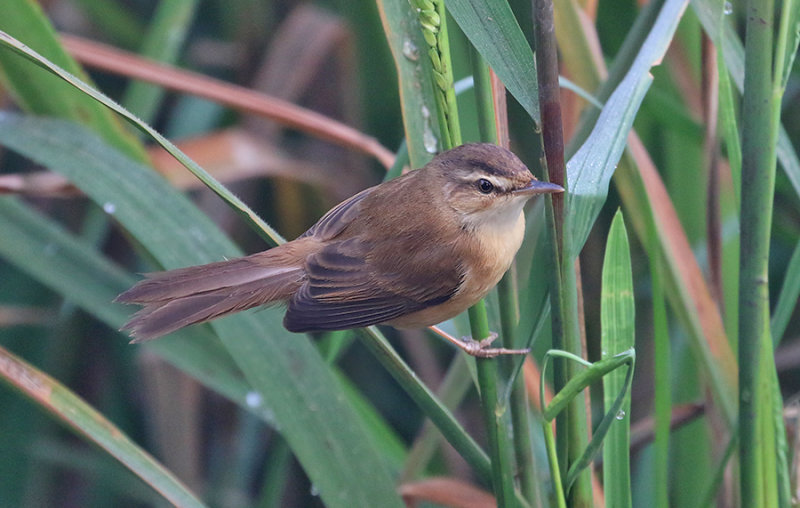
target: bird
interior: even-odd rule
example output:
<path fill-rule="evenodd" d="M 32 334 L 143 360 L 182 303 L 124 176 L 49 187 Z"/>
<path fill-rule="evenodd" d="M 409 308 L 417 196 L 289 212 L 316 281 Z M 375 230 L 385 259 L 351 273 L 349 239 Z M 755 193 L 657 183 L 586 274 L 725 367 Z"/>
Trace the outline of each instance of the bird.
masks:
<path fill-rule="evenodd" d="M 248 256 L 201 265 L 145 274 L 145 278 L 115 298 L 117 302 L 142 306 L 122 328 L 137 342 L 153 339 L 193 324 L 205 322 L 253 307 L 278 304 L 287 306 L 282 325 L 291 332 L 316 332 L 351 329 L 381 324 L 402 328 L 421 328 L 448 320 L 480 301 L 494 287 L 509 268 L 523 240 L 525 225 L 523 206 L 533 196 L 564 191 L 559 185 L 537 180 L 521 160 L 510 151 L 490 143 L 468 143 L 440 153 L 421 168 L 359 192 L 331 209 L 313 226 L 293 241 Z M 457 345 L 474 356 L 489 357 L 510 351 L 490 346 L 495 334 L 484 340 L 456 340 Z"/>

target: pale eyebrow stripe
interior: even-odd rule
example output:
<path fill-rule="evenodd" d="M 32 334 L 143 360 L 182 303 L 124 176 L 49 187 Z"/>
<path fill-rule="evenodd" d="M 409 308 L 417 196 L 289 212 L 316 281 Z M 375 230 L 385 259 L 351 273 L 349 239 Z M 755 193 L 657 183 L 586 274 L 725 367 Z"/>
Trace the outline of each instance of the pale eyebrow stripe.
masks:
<path fill-rule="evenodd" d="M 504 189 L 508 187 L 508 183 L 507 179 L 503 178 L 499 178 L 494 175 L 473 171 L 462 178 L 464 182 L 473 182 L 479 178 L 483 178 L 488 180 L 496 187 L 500 189 Z"/>

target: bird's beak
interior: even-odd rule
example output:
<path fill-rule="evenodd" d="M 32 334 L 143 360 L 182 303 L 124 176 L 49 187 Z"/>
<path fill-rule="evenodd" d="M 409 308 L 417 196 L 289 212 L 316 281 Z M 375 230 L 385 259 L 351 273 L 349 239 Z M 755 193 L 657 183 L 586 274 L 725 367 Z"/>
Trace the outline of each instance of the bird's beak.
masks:
<path fill-rule="evenodd" d="M 512 192 L 516 195 L 533 195 L 553 193 L 559 193 L 565 191 L 562 187 L 556 184 L 540 181 L 533 178 L 529 183 L 522 187 L 514 189 Z"/>

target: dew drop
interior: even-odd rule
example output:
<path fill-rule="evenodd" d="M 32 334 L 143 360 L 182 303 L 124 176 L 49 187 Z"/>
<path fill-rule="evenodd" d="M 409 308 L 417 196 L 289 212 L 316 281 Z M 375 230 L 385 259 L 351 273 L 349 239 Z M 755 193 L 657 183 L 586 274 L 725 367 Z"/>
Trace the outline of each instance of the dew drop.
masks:
<path fill-rule="evenodd" d="M 312 483 L 311 486 L 310 490 L 310 494 L 315 497 L 321 496 L 320 495 L 320 491 L 319 489 L 316 485 Z"/>
<path fill-rule="evenodd" d="M 199 228 L 195 226 L 192 226 L 189 230 L 189 235 L 200 242 L 205 242 L 206 240 L 207 242 L 205 233 Z"/>
<path fill-rule="evenodd" d="M 725 15 L 729 15 L 733 13 L 733 6 L 731 2 L 729 1 L 725 1 L 724 4 L 723 8 L 723 12 Z"/>
<path fill-rule="evenodd" d="M 428 153 L 435 154 L 438 150 L 438 140 L 433 133 L 432 129 L 426 128 L 423 134 L 423 142 L 425 149 Z"/>
<path fill-rule="evenodd" d="M 403 45 L 402 52 L 405 57 L 409 60 L 413 61 L 417 61 L 419 58 L 419 52 L 418 47 L 409 39 L 405 39 Z"/>
<path fill-rule="evenodd" d="M 103 207 L 104 212 L 110 215 L 115 213 L 116 209 L 116 205 L 115 204 L 110 202 L 106 202 L 107 203 L 104 203 L 102 209 Z"/>
<path fill-rule="evenodd" d="M 619 410 L 617 414 L 616 415 L 616 419 L 619 420 L 623 420 L 626 414 L 624 410 Z"/>
<path fill-rule="evenodd" d="M 422 114 L 424 121 L 423 144 L 425 149 L 428 153 L 435 154 L 438 150 L 438 140 L 433 131 L 431 124 L 431 114 L 429 109 L 423 105 L 422 108 Z"/>
<path fill-rule="evenodd" d="M 248 406 L 252 408 L 257 408 L 262 405 L 263 400 L 261 394 L 255 391 L 251 391 L 246 394 L 245 402 Z"/>

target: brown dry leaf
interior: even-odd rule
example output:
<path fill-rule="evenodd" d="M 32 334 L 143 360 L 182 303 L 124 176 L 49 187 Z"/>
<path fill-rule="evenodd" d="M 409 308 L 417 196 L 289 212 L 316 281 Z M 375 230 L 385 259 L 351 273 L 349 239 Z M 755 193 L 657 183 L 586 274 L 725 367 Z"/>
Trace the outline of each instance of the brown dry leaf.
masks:
<path fill-rule="evenodd" d="M 701 271 L 665 186 L 641 140 L 633 132 L 629 137 L 628 146 L 635 161 L 647 192 L 664 246 L 677 268 L 679 282 L 687 292 L 696 311 L 706 344 L 721 372 L 726 378 L 727 384 L 734 393 L 738 384 L 736 374 L 738 369 L 726 335 L 719 310 L 712 297 L 709 288 Z"/>
<path fill-rule="evenodd" d="M 655 422 L 652 415 L 648 415 L 631 426 L 631 453 L 634 453 L 649 443 L 653 441 L 655 432 Z M 702 416 L 705 412 L 705 405 L 701 403 L 687 403 L 672 407 L 670 426 L 673 430 L 689 423 Z"/>
<path fill-rule="evenodd" d="M 287 156 L 278 148 L 242 129 L 234 128 L 184 140 L 177 143 L 178 147 L 222 183 L 229 183 L 257 177 L 284 177 L 312 184 L 329 186 L 337 183 L 336 179 L 330 179 L 318 165 L 298 161 Z M 59 174 L 47 171 L 0 175 L 0 193 L 39 197 L 72 197 L 82 195 L 68 180 Z M 172 156 L 160 147 L 149 148 L 149 154 L 154 167 L 176 187 L 182 189 L 200 188 L 204 185 Z"/>
<path fill-rule="evenodd" d="M 529 400 L 532 405 L 537 411 L 542 412 L 542 407 L 540 397 L 541 371 L 530 356 L 525 359 L 523 370 L 524 381 Z M 549 386 L 545 386 L 545 397 L 547 403 L 552 399 L 552 392 Z"/>
<path fill-rule="evenodd" d="M 2 305 L 0 308 L 0 327 L 4 327 L 24 325 L 35 325 L 44 324 L 52 321 L 55 316 L 51 311 L 40 307 L 28 306 L 20 306 Z"/>
<path fill-rule="evenodd" d="M 391 167 L 395 155 L 379 143 L 376 139 L 331 118 L 273 97 L 236 85 L 211 78 L 203 75 L 147 60 L 137 55 L 109 46 L 78 37 L 62 34 L 61 39 L 63 45 L 79 62 L 90 67 L 156 84 L 165 88 L 202 97 L 247 113 L 260 115 L 311 135 L 374 156 L 387 168 Z"/>
<path fill-rule="evenodd" d="M 39 171 L 41 172 L 23 173 L 25 174 L 13 173 L 0 175 L 0 194 L 13 194 L 40 197 L 68 197 L 77 196 L 81 194 L 79 190 L 72 185 L 66 178 L 58 174 L 47 171 Z"/>
<path fill-rule="evenodd" d="M 334 74 L 347 74 L 348 63 L 338 63 L 355 60 L 350 34 L 342 20 L 315 6 L 303 4 L 295 8 L 277 29 L 252 84 L 254 88 L 269 95 L 293 103 L 298 103 L 305 95 L 314 93 L 314 81 L 321 78 L 329 81 L 332 76 L 320 76 L 326 69 L 326 64 L 338 64 Z M 336 99 L 344 106 L 348 97 L 338 89 Z M 350 76 L 347 81 L 352 84 L 357 78 Z M 349 120 L 353 120 L 352 115 L 347 115 Z M 343 53 L 350 53 L 345 59 Z"/>
<path fill-rule="evenodd" d="M 287 156 L 279 149 L 262 138 L 258 138 L 243 129 L 234 128 L 180 141 L 177 146 L 218 180 L 225 183 L 263 176 L 280 176 L 315 184 L 330 184 L 319 166 L 294 160 Z M 183 165 L 163 149 L 158 147 L 149 151 L 153 166 L 178 188 L 194 188 L 203 185 Z"/>
<path fill-rule="evenodd" d="M 493 508 L 497 506 L 496 502 L 492 494 L 473 485 L 457 479 L 444 477 L 424 479 L 418 482 L 408 483 L 399 486 L 398 491 L 403 498 L 407 506 L 412 507 L 421 501 L 425 501 L 452 508 Z"/>

